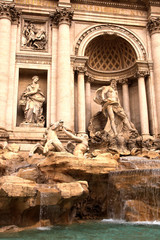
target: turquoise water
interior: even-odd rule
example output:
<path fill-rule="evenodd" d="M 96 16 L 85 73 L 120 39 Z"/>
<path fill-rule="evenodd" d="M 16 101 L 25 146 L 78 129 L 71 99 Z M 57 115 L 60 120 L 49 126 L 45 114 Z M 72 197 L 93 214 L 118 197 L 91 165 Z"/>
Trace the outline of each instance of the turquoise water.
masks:
<path fill-rule="evenodd" d="M 25 231 L 17 233 L 4 234 L 0 233 L 0 239 L 7 240 L 7 239 L 18 240 L 18 239 L 23 240 L 160 240 L 160 223 L 156 222 L 152 223 L 129 223 L 115 221 L 104 221 L 98 222 L 91 222 L 80 224 L 74 224 L 67 226 L 57 226 L 50 228 L 44 228 L 36 229 L 29 231 Z"/>

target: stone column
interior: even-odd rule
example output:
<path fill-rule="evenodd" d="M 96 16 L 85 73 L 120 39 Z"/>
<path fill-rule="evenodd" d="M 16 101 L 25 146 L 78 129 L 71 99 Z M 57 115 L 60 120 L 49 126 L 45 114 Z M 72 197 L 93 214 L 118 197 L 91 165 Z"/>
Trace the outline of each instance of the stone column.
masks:
<path fill-rule="evenodd" d="M 74 64 L 75 58 L 73 55 L 71 58 L 71 78 L 70 76 L 71 82 L 70 86 L 71 90 L 71 120 L 70 122 L 71 126 L 71 130 L 75 131 L 75 125 L 74 127 L 75 123 L 75 84 L 74 86 L 75 82 L 75 77 Z"/>
<path fill-rule="evenodd" d="M 84 76 L 86 69 L 83 67 L 76 67 L 76 68 L 78 75 L 78 90 L 77 88 L 78 94 L 78 134 L 81 134 L 86 132 L 86 120 L 85 103 L 85 82 L 84 78 L 85 74 Z"/>
<path fill-rule="evenodd" d="M 158 128 L 158 135 L 160 135 L 160 98 L 160 61 L 160 18 L 155 18 L 151 17 L 147 25 L 147 27 L 151 37 L 152 59 L 153 57 L 153 68 L 155 87 L 155 93 L 157 110 Z"/>
<path fill-rule="evenodd" d="M 140 113 L 141 132 L 141 134 L 144 138 L 145 137 L 149 136 L 149 121 L 148 116 L 147 99 L 146 95 L 145 78 L 145 72 L 139 72 L 137 73 L 138 81 L 138 87 L 139 97 Z"/>
<path fill-rule="evenodd" d="M 123 102 L 123 107 L 129 119 L 130 119 L 130 111 L 129 98 L 129 94 L 128 83 L 128 79 L 124 79 L 120 82 L 122 83 L 122 88 Z"/>
<path fill-rule="evenodd" d="M 59 27 L 58 32 L 58 49 L 57 70 L 57 120 L 63 120 L 66 127 L 71 128 L 71 115 L 72 117 L 71 110 L 71 91 L 70 87 L 71 83 L 70 76 L 71 76 L 70 71 L 70 29 L 71 21 L 73 16 L 73 12 L 69 9 L 63 8 L 58 8 L 55 13 L 51 16 L 54 23 Z"/>
<path fill-rule="evenodd" d="M 19 14 L 13 4 L 1 3 L 0 4 L 0 103 L 1 107 L 0 118 L 0 126 L 5 127 L 6 127 L 6 116 L 7 102 L 9 91 L 8 92 L 9 86 L 9 72 L 10 60 L 11 40 L 11 22 L 15 20 L 15 19 L 19 17 Z"/>
<path fill-rule="evenodd" d="M 87 76 L 86 87 L 86 126 L 88 129 L 89 122 L 91 118 L 91 82 L 92 82 L 94 81 L 92 77 L 91 76 Z"/>

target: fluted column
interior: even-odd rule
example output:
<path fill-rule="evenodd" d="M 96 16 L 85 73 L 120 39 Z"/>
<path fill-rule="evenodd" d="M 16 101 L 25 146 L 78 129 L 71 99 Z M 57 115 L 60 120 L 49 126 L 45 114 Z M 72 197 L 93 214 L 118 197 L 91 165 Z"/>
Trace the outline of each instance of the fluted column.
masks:
<path fill-rule="evenodd" d="M 149 136 L 149 121 L 148 116 L 147 99 L 146 95 L 145 78 L 145 72 L 138 72 L 137 76 L 138 78 L 138 85 L 139 99 L 140 115 L 141 132 L 141 135 L 145 137 L 145 136 Z"/>
<path fill-rule="evenodd" d="M 71 59 L 71 75 L 70 79 L 71 77 L 71 82 L 70 86 L 71 90 L 71 118 L 70 122 L 71 126 L 71 130 L 75 131 L 75 125 L 74 127 L 75 121 L 75 99 L 74 92 L 75 94 L 74 90 L 75 92 L 75 84 L 74 86 L 75 82 L 75 76 L 74 65 L 75 57 L 72 56 Z"/>
<path fill-rule="evenodd" d="M 123 107 L 129 119 L 130 119 L 130 111 L 129 98 L 129 94 L 128 83 L 128 79 L 124 79 L 121 81 L 122 85 L 122 89 L 123 103 Z"/>
<path fill-rule="evenodd" d="M 11 37 L 11 22 L 15 20 L 19 15 L 14 5 L 5 3 L 0 3 L 0 103 L 1 107 L 0 118 L 0 126 L 5 127 L 6 127 L 6 115 L 7 103 L 9 83 L 9 75 L 10 57 Z"/>
<path fill-rule="evenodd" d="M 59 27 L 58 32 L 58 50 L 57 71 L 57 120 L 61 120 L 60 119 L 64 120 L 65 124 L 68 128 L 71 128 L 71 121 L 70 123 L 71 115 L 71 91 L 70 86 L 71 82 L 70 77 L 71 76 L 70 71 L 70 27 L 73 14 L 69 9 L 64 8 L 60 8 L 55 10 L 57 11 L 52 15 L 52 19 L 55 24 Z"/>
<path fill-rule="evenodd" d="M 91 83 L 95 81 L 94 80 L 92 76 L 87 74 L 86 73 L 87 78 L 86 85 L 85 83 L 86 93 L 86 126 L 88 129 L 89 122 L 91 118 Z"/>
<path fill-rule="evenodd" d="M 86 120 L 85 103 L 85 82 L 84 78 L 85 74 L 84 76 L 86 69 L 83 67 L 76 67 L 76 68 L 78 75 L 78 87 L 77 85 L 78 91 L 78 132 L 79 134 L 87 132 L 86 131 Z"/>
<path fill-rule="evenodd" d="M 151 17 L 147 25 L 147 27 L 151 37 L 151 44 L 153 61 L 154 83 L 155 81 L 155 93 L 157 110 L 158 128 L 158 134 L 160 135 L 160 98 L 160 83 L 159 78 L 160 80 L 160 18 L 155 18 Z"/>
<path fill-rule="evenodd" d="M 51 79 L 50 96 L 51 99 L 50 104 L 50 122 L 52 123 L 56 122 L 56 105 L 57 93 L 56 89 L 57 85 L 56 81 L 57 79 L 57 51 L 58 31 L 57 27 L 53 24 L 52 25 L 52 62 Z"/>

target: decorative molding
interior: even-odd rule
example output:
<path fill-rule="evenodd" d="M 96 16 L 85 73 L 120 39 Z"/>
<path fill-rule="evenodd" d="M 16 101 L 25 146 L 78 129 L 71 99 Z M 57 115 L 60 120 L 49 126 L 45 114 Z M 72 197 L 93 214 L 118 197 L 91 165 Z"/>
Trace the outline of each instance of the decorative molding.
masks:
<path fill-rule="evenodd" d="M 0 18 L 6 18 L 12 21 L 12 22 L 16 22 L 18 23 L 21 12 L 16 9 L 14 4 L 0 3 Z"/>
<path fill-rule="evenodd" d="M 131 9 L 142 10 L 146 10 L 146 5 L 142 3 L 141 5 L 139 4 L 133 3 L 129 3 L 129 0 L 128 3 L 122 3 L 116 2 L 106 1 L 100 0 L 102 1 L 96 0 L 91 0 L 93 1 L 85 0 L 75 0 L 70 2 L 82 4 L 93 5 L 101 6 L 112 7 L 120 8 Z"/>
<path fill-rule="evenodd" d="M 145 60 L 146 60 L 146 52 L 144 47 L 140 41 L 132 32 L 127 29 L 117 25 L 111 24 L 105 24 L 96 26 L 90 28 L 80 36 L 76 44 L 75 49 L 75 55 L 79 54 L 78 53 L 79 48 L 83 40 L 91 33 L 95 31 L 104 30 L 112 31 L 114 35 L 115 30 L 116 31 L 118 31 L 124 34 L 125 34 L 135 42 L 136 42 L 139 47 L 141 50 Z"/>
<path fill-rule="evenodd" d="M 150 34 L 151 35 L 155 33 L 160 33 L 160 18 L 158 17 L 154 18 L 153 16 L 152 19 L 151 17 L 147 24 L 147 28 Z"/>
<path fill-rule="evenodd" d="M 149 73 L 149 69 L 148 62 L 139 62 L 137 61 L 133 66 L 127 69 L 122 70 L 118 71 L 104 72 L 98 72 L 88 67 L 86 75 L 91 75 L 95 82 L 97 83 L 110 82 L 111 79 L 115 79 L 120 82 L 121 80 L 126 79 L 132 78 L 136 78 L 138 77 L 134 74 L 139 70 L 139 71 L 143 71 Z"/>
<path fill-rule="evenodd" d="M 156 0 L 142 0 L 146 5 L 146 7 L 155 6 L 160 6 L 160 1 Z"/>
<path fill-rule="evenodd" d="M 72 11 L 67 8 L 57 8 L 55 12 L 51 14 L 50 13 L 51 22 L 58 26 L 59 24 L 64 22 L 70 25 L 71 27 L 71 24 L 73 17 L 74 12 Z"/>
<path fill-rule="evenodd" d="M 52 57 L 50 56 L 44 56 L 36 55 L 28 56 L 21 54 L 17 54 L 16 57 L 16 63 L 20 63 L 39 64 L 51 65 L 52 59 Z"/>

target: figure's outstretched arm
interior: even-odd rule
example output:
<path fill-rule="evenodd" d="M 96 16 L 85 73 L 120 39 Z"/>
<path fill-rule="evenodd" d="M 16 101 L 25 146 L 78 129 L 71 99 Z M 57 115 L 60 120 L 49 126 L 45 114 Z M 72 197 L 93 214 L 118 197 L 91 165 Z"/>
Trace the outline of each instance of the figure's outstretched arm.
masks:
<path fill-rule="evenodd" d="M 63 130 L 66 134 L 68 136 L 74 140 L 81 142 L 82 142 L 82 139 L 81 138 L 76 136 L 70 132 L 68 131 L 63 127 Z"/>

